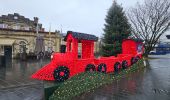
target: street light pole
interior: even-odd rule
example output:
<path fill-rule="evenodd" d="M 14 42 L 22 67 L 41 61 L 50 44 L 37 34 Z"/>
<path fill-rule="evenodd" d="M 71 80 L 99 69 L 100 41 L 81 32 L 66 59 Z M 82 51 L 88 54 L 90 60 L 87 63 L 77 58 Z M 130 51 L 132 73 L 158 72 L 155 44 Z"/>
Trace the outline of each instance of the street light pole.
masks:
<path fill-rule="evenodd" d="M 36 20 L 36 42 L 39 37 L 39 32 L 37 31 L 39 31 L 38 27 L 39 29 L 38 24 L 38 20 Z M 37 59 L 41 58 L 39 56 L 39 52 L 36 53 Z M 36 45 L 37 47 L 37 44 Z"/>
<path fill-rule="evenodd" d="M 50 22 L 49 33 L 49 41 L 48 50 L 50 51 L 47 51 L 51 53 L 52 51 L 52 44 L 51 31 L 51 24 Z"/>

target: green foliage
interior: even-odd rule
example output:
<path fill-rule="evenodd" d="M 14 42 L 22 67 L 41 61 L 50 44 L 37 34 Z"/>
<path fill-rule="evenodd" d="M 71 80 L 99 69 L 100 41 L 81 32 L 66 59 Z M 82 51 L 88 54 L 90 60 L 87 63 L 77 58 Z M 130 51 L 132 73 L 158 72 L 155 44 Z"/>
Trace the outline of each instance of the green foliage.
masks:
<path fill-rule="evenodd" d="M 127 17 L 126 17 L 122 7 L 119 5 L 114 1 L 110 9 L 109 10 L 105 20 L 106 22 L 104 30 L 103 39 L 102 38 L 101 54 L 104 56 L 108 56 L 115 55 L 119 53 L 121 53 L 121 48 L 122 40 L 128 38 L 130 36 L 131 28 L 129 23 L 128 22 Z M 112 46 L 109 45 L 114 45 Z"/>
<path fill-rule="evenodd" d="M 70 100 L 72 98 L 85 92 L 89 92 L 92 91 L 97 88 L 103 85 L 112 83 L 114 80 L 118 80 L 119 79 L 125 75 L 129 73 L 133 73 L 134 72 L 138 69 L 140 68 L 144 68 L 143 64 L 143 60 L 141 60 L 129 68 L 125 70 L 123 70 L 118 74 L 105 74 L 97 72 L 89 73 L 90 72 L 84 73 L 82 73 L 75 76 L 61 84 L 55 91 L 49 99 L 52 100 Z"/>

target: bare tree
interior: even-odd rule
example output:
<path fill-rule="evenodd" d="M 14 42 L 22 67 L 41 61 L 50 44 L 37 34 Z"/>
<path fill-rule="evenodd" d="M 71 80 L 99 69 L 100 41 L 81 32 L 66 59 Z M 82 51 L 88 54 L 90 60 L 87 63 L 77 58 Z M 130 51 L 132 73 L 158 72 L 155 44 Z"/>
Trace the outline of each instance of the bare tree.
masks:
<path fill-rule="evenodd" d="M 144 3 L 145 4 L 141 4 L 137 3 L 137 7 L 133 8 L 131 8 L 128 12 L 128 17 L 130 22 L 132 26 L 132 28 L 133 36 L 143 39 L 145 43 L 145 55 L 146 57 L 149 53 L 155 46 L 159 39 L 170 27 L 170 1 L 168 0 L 145 0 Z"/>

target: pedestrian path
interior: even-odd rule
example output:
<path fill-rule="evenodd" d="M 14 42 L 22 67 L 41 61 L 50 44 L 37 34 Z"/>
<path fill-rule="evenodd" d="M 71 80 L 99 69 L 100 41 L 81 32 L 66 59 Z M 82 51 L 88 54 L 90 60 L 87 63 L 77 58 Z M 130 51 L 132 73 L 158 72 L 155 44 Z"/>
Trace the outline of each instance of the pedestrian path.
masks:
<path fill-rule="evenodd" d="M 44 65 L 48 63 L 50 61 L 40 61 L 42 62 L 36 61 L 27 61 L 25 62 L 21 61 L 13 60 L 11 64 L 9 64 L 5 67 L 0 66 L 0 100 L 43 100 L 44 96 L 44 88 L 43 81 L 32 79 L 30 77 L 33 73 L 39 69 Z"/>

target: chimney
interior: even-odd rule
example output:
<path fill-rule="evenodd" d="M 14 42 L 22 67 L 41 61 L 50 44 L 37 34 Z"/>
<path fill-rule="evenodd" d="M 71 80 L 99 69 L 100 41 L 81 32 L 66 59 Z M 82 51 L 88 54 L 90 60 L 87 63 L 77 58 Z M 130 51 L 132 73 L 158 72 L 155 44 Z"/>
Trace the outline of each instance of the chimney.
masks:
<path fill-rule="evenodd" d="M 19 14 L 18 13 L 14 13 L 14 16 L 19 16 Z"/>
<path fill-rule="evenodd" d="M 38 19 L 39 21 L 38 17 L 34 17 L 34 22 L 37 23 L 38 23 Z"/>

